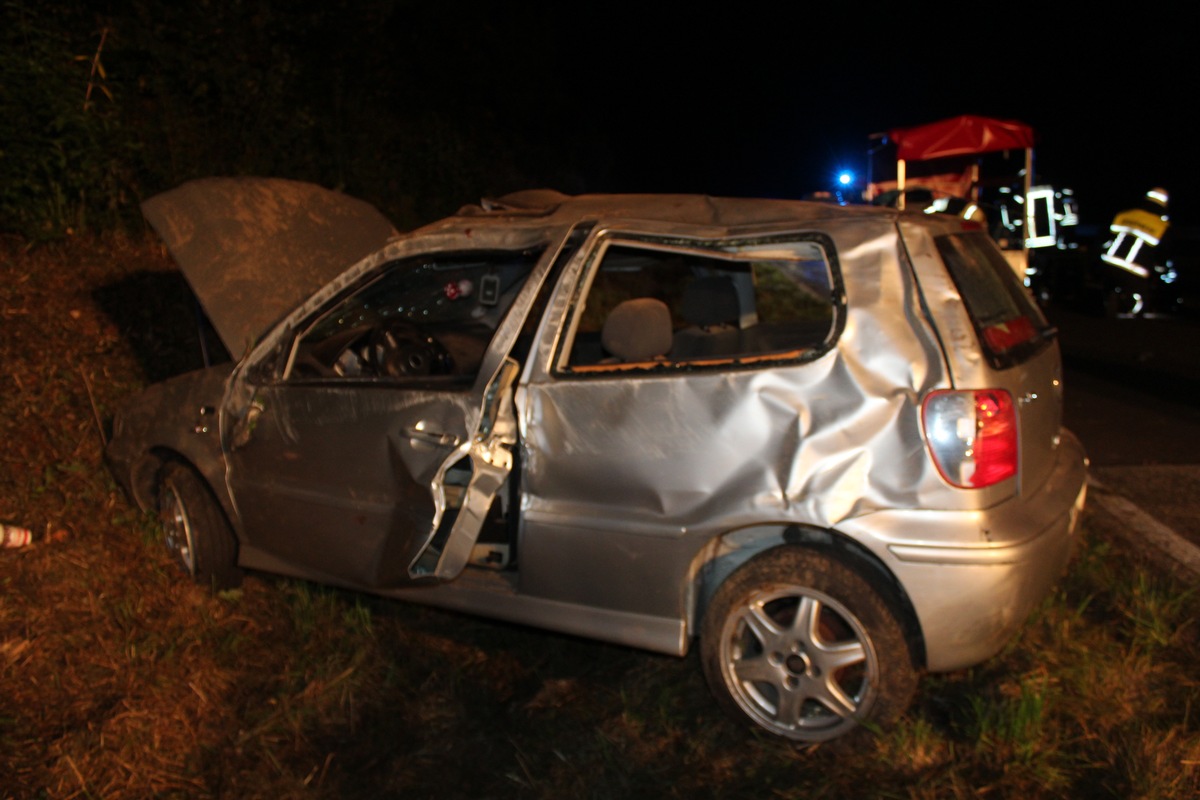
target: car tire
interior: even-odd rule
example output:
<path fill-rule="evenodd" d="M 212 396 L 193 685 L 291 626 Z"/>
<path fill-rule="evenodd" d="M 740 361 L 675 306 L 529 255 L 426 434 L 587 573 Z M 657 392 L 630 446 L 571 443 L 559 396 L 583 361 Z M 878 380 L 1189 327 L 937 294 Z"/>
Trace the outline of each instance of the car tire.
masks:
<path fill-rule="evenodd" d="M 160 472 L 158 497 L 159 515 L 166 546 L 186 573 L 197 583 L 218 590 L 235 588 L 241 584 L 244 572 L 237 566 L 237 540 L 221 508 L 202 479 L 185 464 L 169 461 Z"/>
<path fill-rule="evenodd" d="M 736 570 L 717 590 L 701 624 L 701 658 L 706 678 L 720 705 L 732 716 L 752 723 L 771 733 L 806 744 L 827 741 L 863 729 L 863 723 L 887 724 L 905 712 L 916 690 L 917 674 L 904 629 L 883 595 L 861 573 L 830 553 L 800 546 L 782 546 L 756 556 Z"/>

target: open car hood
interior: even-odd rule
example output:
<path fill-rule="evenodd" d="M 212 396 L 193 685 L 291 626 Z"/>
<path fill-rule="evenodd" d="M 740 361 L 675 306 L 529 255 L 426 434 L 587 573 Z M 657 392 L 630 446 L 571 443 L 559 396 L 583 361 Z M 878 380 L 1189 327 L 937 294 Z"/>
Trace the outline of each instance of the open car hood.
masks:
<path fill-rule="evenodd" d="M 206 178 L 191 181 L 144 201 L 142 213 L 161 238 L 191 286 L 228 351 L 237 358 L 278 319 L 353 264 L 378 249 L 397 233 L 389 221 L 368 203 L 308 183 L 268 178 Z"/>

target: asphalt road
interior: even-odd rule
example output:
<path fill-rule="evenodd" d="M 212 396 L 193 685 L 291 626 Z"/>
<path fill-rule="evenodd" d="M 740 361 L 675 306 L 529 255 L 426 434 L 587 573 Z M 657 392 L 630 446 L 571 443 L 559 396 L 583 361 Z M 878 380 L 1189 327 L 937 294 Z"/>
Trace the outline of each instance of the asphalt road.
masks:
<path fill-rule="evenodd" d="M 1064 362 L 1064 423 L 1080 437 L 1089 452 L 1093 479 L 1098 485 L 1092 496 L 1102 503 L 1105 492 L 1132 503 L 1141 512 L 1200 548 L 1200 322 L 1187 319 L 1107 319 L 1051 309 L 1048 316 L 1059 326 Z"/>

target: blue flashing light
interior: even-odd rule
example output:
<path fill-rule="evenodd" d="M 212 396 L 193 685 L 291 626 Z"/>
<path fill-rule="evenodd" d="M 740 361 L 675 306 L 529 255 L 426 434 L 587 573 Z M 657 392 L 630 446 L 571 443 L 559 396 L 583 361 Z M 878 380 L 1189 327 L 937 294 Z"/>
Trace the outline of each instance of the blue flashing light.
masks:
<path fill-rule="evenodd" d="M 855 181 L 855 176 L 853 172 L 848 170 L 842 170 L 837 175 L 837 181 L 838 185 L 844 187 L 851 186 Z"/>

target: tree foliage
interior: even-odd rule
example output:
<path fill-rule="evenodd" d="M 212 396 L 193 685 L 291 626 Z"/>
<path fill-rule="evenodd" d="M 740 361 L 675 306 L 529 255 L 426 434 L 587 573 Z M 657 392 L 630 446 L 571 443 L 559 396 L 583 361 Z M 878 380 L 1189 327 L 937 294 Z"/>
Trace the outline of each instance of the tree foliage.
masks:
<path fill-rule="evenodd" d="M 111 227 L 124 213 L 133 219 L 139 200 L 192 178 L 214 175 L 268 175 L 310 181 L 368 199 L 403 228 L 445 213 L 476 197 L 544 184 L 572 191 L 580 189 L 578 163 L 595 170 L 605 159 L 588 132 L 562 118 L 563 97 L 529 92 L 527 53 L 546 47 L 545 22 L 534 6 L 502 13 L 397 0 L 333 0 L 321 5 L 287 3 L 282 0 L 128 0 L 99 16 L 87 0 L 5 0 L 0 61 L 0 230 L 52 236 L 87 227 Z"/>
<path fill-rule="evenodd" d="M 0 230 L 14 230 L 34 238 L 59 236 L 81 228 L 111 225 L 127 200 L 136 145 L 124 131 L 116 93 L 107 80 L 102 43 L 107 32 L 93 28 L 91 20 L 72 9 L 55 3 L 37 3 L 11 0 L 0 9 Z"/>

